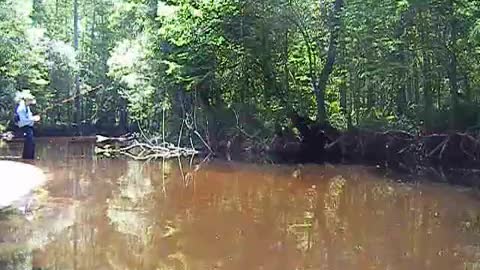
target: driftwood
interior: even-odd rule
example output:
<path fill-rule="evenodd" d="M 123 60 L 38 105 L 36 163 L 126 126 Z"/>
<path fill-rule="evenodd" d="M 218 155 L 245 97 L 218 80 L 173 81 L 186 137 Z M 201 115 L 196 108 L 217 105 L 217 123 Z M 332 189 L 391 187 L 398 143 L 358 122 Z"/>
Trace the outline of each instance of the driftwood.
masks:
<path fill-rule="evenodd" d="M 132 141 L 136 139 L 136 135 L 134 134 L 129 134 L 119 137 L 109 137 L 101 135 L 96 135 L 96 141 L 97 143 L 118 142 L 127 142 Z"/>
<path fill-rule="evenodd" d="M 0 140 L 4 140 L 9 141 L 13 140 L 15 136 L 13 132 L 7 132 L 3 133 L 0 133 Z"/>
<path fill-rule="evenodd" d="M 136 160 L 145 161 L 155 159 L 166 159 L 191 156 L 197 155 L 200 152 L 193 148 L 186 148 L 167 143 L 154 144 L 149 142 L 141 142 L 134 136 L 108 137 L 97 135 L 97 141 L 96 154 L 102 155 L 107 157 L 124 156 Z"/>
<path fill-rule="evenodd" d="M 108 137 L 97 135 L 97 142 L 96 153 L 109 157 L 114 156 L 125 156 L 134 160 L 145 161 L 156 159 L 167 159 L 183 157 L 192 157 L 200 153 L 199 151 L 195 149 L 191 135 L 189 137 L 191 147 L 180 147 L 184 125 L 189 129 L 191 133 L 197 136 L 208 150 L 212 153 L 212 149 L 197 130 L 195 120 L 191 123 L 184 119 L 179 132 L 178 141 L 176 146 L 172 143 L 166 142 L 165 133 L 165 123 L 164 118 L 165 114 L 163 114 L 162 121 L 162 130 L 161 137 L 159 136 L 151 138 L 147 137 L 139 122 L 138 126 L 140 133 L 138 134 L 129 134 L 119 137 Z"/>
<path fill-rule="evenodd" d="M 179 157 L 194 156 L 200 152 L 195 149 L 176 146 L 170 143 L 162 143 L 158 145 L 147 143 L 143 143 L 136 140 L 125 140 L 119 141 L 114 138 L 107 138 L 102 136 L 97 143 L 96 153 L 109 157 L 116 156 L 125 156 L 137 160 L 167 159 Z M 112 144 L 100 145 L 106 141 L 115 141 L 125 143 L 125 145 L 114 145 Z"/>
<path fill-rule="evenodd" d="M 19 160 L 23 158 L 20 156 L 1 156 L 0 154 L 0 160 Z"/>

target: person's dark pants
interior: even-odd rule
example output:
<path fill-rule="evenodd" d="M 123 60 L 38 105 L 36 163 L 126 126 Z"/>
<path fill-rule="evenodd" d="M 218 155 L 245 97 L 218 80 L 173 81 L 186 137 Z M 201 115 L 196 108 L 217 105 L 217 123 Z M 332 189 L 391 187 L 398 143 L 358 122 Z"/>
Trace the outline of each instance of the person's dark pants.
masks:
<path fill-rule="evenodd" d="M 33 127 L 22 127 L 22 130 L 24 134 L 24 145 L 22 157 L 24 159 L 34 159 L 35 153 L 35 149 L 34 134 Z"/>

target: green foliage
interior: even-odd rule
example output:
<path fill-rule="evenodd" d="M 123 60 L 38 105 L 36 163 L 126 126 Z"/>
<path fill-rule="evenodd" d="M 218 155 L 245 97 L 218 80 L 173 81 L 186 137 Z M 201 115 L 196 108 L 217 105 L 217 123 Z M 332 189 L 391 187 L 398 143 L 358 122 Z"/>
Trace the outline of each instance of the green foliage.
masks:
<path fill-rule="evenodd" d="M 0 4 L 0 90 L 0 124 L 7 125 L 12 95 L 18 89 L 28 88 L 38 95 L 39 111 L 75 94 L 75 78 L 79 76 L 80 90 L 84 92 L 101 85 L 100 90 L 81 97 L 79 104 L 66 103 L 45 112 L 45 126 L 73 122 L 72 108 L 81 112 L 81 122 L 88 125 L 121 125 L 139 121 L 153 130 L 159 130 L 164 113 L 172 127 L 178 128 L 187 114 L 190 118 L 197 112 L 198 129 L 208 130 L 207 125 L 226 122 L 225 117 L 231 117 L 229 128 L 237 128 L 236 119 L 232 114 L 215 115 L 235 108 L 244 124 L 271 133 L 276 125 L 288 126 L 287 114 L 294 111 L 314 119 L 320 106 L 325 106 L 329 122 L 341 130 L 356 126 L 380 129 L 403 129 L 417 131 L 422 120 L 430 130 L 466 129 L 479 123 L 478 108 L 480 81 L 480 2 L 476 0 L 443 1 L 381 0 L 348 0 L 338 13 L 334 13 L 334 0 L 193 1 L 173 0 L 79 0 L 80 43 L 77 52 L 73 46 L 73 1 L 35 0 L 2 0 Z M 335 46 L 333 72 L 326 77 L 325 104 L 319 103 L 316 91 L 333 43 Z"/>

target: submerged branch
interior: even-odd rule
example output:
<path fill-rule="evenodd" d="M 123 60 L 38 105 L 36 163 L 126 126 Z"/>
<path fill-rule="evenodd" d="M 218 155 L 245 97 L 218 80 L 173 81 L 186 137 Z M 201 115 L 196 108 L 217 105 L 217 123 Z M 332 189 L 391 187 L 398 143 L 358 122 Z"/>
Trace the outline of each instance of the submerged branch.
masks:
<path fill-rule="evenodd" d="M 135 160 L 143 161 L 155 159 L 167 159 L 181 157 L 186 157 L 196 155 L 200 152 L 193 148 L 186 148 L 167 143 L 156 144 L 140 142 L 136 140 L 124 141 L 121 142 L 127 142 L 127 144 L 122 146 L 117 146 L 110 144 L 102 145 L 103 142 L 108 141 L 112 141 L 112 138 L 97 136 L 97 143 L 96 154 L 103 155 L 108 157 L 117 156 L 125 156 Z"/>
<path fill-rule="evenodd" d="M 175 147 L 177 146 L 167 147 L 163 147 L 153 146 L 145 144 L 140 143 L 136 143 L 129 146 L 116 149 L 108 147 L 104 148 L 98 147 L 96 153 L 104 155 L 109 157 L 110 156 L 123 155 L 131 158 L 135 160 L 167 159 L 179 157 L 185 157 L 199 154 L 197 150 L 189 148 Z M 140 149 L 142 151 L 137 151 Z"/>

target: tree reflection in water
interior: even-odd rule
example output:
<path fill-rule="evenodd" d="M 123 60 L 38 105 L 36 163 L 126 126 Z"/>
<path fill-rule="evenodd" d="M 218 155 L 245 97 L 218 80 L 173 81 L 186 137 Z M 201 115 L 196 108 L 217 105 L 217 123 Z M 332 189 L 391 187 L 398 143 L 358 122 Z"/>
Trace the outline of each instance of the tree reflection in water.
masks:
<path fill-rule="evenodd" d="M 136 236 L 140 242 L 145 245 L 150 237 L 152 227 L 146 215 L 148 211 L 147 207 L 152 206 L 147 204 L 149 195 L 153 192 L 153 189 L 150 178 L 143 173 L 144 164 L 137 162 L 129 161 L 127 164 L 127 173 L 118 179 L 118 191 L 114 191 L 112 198 L 107 199 L 108 210 L 107 215 L 111 222 L 119 232 Z"/>
<path fill-rule="evenodd" d="M 75 201 L 73 215 L 74 225 L 65 224 L 48 235 L 51 241 L 42 243 L 42 247 L 20 250 L 17 261 L 26 261 L 36 267 L 47 269 L 238 269 L 329 269 L 333 270 L 354 269 L 463 269 L 480 261 L 480 235 L 474 230 L 461 228 L 473 227 L 480 210 L 480 203 L 465 193 L 447 186 L 426 184 L 416 185 L 403 184 L 388 180 L 366 168 L 349 166 L 303 166 L 301 179 L 292 177 L 293 167 L 283 166 L 261 166 L 232 163 L 215 162 L 198 167 L 185 162 L 181 170 L 176 161 L 143 163 L 121 160 L 66 159 L 67 161 L 52 161 L 47 159 L 39 164 L 51 172 L 54 179 L 47 186 L 50 201 Z M 2 260 L 13 265 L 14 259 Z M 48 220 L 59 219 L 52 215 Z M 42 225 L 38 224 L 36 229 L 41 230 Z M 185 174 L 189 177 L 187 185 Z"/>

